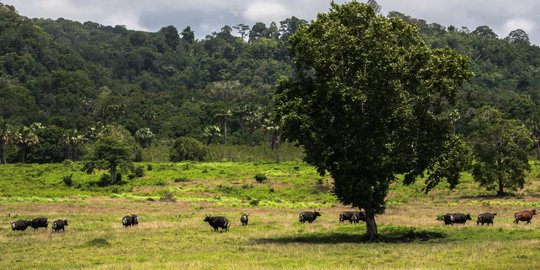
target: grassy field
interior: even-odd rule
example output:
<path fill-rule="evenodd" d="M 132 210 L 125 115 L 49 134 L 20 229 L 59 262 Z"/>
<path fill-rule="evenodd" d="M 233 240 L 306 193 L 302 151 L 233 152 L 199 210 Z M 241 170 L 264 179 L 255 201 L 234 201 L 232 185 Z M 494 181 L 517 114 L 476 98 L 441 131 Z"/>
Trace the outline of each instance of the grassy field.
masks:
<path fill-rule="evenodd" d="M 540 166 L 534 163 L 527 187 L 513 196 L 502 198 L 490 196 L 491 192 L 480 190 L 467 173 L 456 190 L 448 191 L 443 184 L 427 196 L 421 192 L 422 182 L 410 186 L 392 185 L 389 195 L 387 212 L 377 218 L 382 241 L 376 244 L 361 242 L 366 225 L 338 224 L 338 213 L 349 208 L 339 204 L 331 194 L 331 178 L 318 176 L 313 169 L 301 162 L 272 163 L 144 163 L 145 177 L 126 180 L 125 185 L 102 188 L 94 184 L 102 172 L 90 175 L 80 172 L 80 164 L 72 163 L 40 165 L 0 165 L 0 225 L 0 263 L 1 269 L 281 269 L 540 269 L 540 218 L 535 217 L 530 225 L 512 225 L 514 212 L 540 206 Z M 9 221 L 41 216 L 51 219 L 66 218 L 71 222 L 64 233 L 52 233 L 48 230 L 14 232 L 9 229 Z M 466 225 L 445 226 L 434 218 L 444 212 L 470 212 L 474 219 Z M 202 220 L 206 214 L 227 216 L 233 223 L 229 232 L 216 233 Z M 320 207 L 322 216 L 312 224 L 299 224 L 298 212 Z M 476 215 L 485 212 L 497 212 L 494 226 L 475 226 Z M 123 215 L 137 213 L 142 221 L 138 227 L 124 229 L 120 221 Z M 242 212 L 250 213 L 250 225 L 241 228 L 239 218 Z M 73 174 L 73 184 L 70 188 L 63 183 L 62 176 Z M 258 173 L 267 175 L 268 181 L 258 184 L 253 177 Z M 167 194 L 173 195 L 177 202 L 163 202 L 158 199 Z"/>

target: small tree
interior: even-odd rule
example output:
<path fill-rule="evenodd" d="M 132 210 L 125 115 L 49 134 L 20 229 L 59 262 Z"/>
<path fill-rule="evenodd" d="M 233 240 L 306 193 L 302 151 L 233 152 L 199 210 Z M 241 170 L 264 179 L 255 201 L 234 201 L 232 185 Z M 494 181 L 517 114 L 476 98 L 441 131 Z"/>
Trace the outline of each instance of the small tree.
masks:
<path fill-rule="evenodd" d="M 265 119 L 263 126 L 263 128 L 267 135 L 268 142 L 270 143 L 270 147 L 276 154 L 276 163 L 280 163 L 281 159 L 281 151 L 282 134 L 280 126 L 271 120 L 269 119 Z"/>
<path fill-rule="evenodd" d="M 110 184 L 117 184 L 117 174 L 119 171 L 126 171 L 133 166 L 132 165 L 135 141 L 129 132 L 124 128 L 120 126 L 115 126 L 109 125 L 102 128 L 102 130 L 98 133 L 96 142 L 94 143 L 93 152 L 90 159 L 85 164 L 84 170 L 90 173 L 95 169 L 104 169 L 109 170 L 110 178 Z"/>
<path fill-rule="evenodd" d="M 202 161 L 206 160 L 209 152 L 208 148 L 199 141 L 193 138 L 187 137 L 181 137 L 176 139 L 170 153 L 170 160 L 174 162 L 185 161 L 185 160 Z"/>
<path fill-rule="evenodd" d="M 501 113 L 496 109 L 492 107 L 485 107 L 480 109 L 474 121 L 478 129 L 472 136 L 473 140 L 473 147 L 477 162 L 473 167 L 473 177 L 480 185 L 490 190 L 497 188 L 497 195 L 502 196 L 506 195 L 505 188 L 523 188 L 525 181 L 526 172 L 530 170 L 530 166 L 528 162 L 528 151 L 532 146 L 532 141 L 530 137 L 530 132 L 519 120 L 509 119 L 503 119 Z"/>

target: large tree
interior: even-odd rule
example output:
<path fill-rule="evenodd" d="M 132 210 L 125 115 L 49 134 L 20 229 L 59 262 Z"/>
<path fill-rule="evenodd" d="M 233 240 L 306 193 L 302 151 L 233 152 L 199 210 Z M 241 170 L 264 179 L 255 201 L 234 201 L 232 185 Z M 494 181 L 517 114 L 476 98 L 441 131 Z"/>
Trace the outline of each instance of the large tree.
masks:
<path fill-rule="evenodd" d="M 328 13 L 318 15 L 317 19 L 308 27 L 304 27 L 293 35 L 290 40 L 291 55 L 296 66 L 297 76 L 281 82 L 278 88 L 275 109 L 286 137 L 304 147 L 306 154 L 306 161 L 316 167 L 319 173 L 329 172 L 335 183 L 334 192 L 342 203 L 366 210 L 367 236 L 371 242 L 378 239 L 375 216 L 385 212 L 385 199 L 390 183 L 396 180 L 396 174 L 405 174 L 405 183 L 411 183 L 426 171 L 436 171 L 443 165 L 438 158 L 450 147 L 448 141 L 453 139 L 451 114 L 457 89 L 470 75 L 467 59 L 454 51 L 446 49 L 431 49 L 422 41 L 415 27 L 398 18 L 387 18 L 377 15 L 372 6 L 356 2 L 341 5 L 333 3 Z M 439 178 L 454 177 L 455 173 L 437 173 Z"/>
<path fill-rule="evenodd" d="M 474 120 L 477 130 L 472 136 L 476 162 L 473 168 L 473 177 L 481 186 L 485 187 L 489 190 L 497 189 L 497 195 L 502 196 L 506 195 L 505 188 L 515 189 L 524 187 L 526 173 L 531 169 L 528 160 L 528 151 L 533 145 L 529 130 L 518 119 L 504 119 L 499 111 L 492 107 L 483 107 L 478 112 Z"/>

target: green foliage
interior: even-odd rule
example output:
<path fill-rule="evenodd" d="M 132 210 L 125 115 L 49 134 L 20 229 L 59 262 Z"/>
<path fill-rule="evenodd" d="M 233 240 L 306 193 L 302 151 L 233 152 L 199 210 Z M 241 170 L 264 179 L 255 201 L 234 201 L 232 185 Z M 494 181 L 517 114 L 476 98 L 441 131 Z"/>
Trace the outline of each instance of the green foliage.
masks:
<path fill-rule="evenodd" d="M 181 137 L 176 139 L 172 147 L 170 155 L 170 160 L 174 162 L 184 161 L 188 160 L 197 161 L 203 161 L 207 159 L 209 149 L 199 141 L 193 138 L 187 137 Z"/>
<path fill-rule="evenodd" d="M 145 173 L 144 172 L 144 167 L 141 165 L 139 165 L 135 167 L 134 173 L 136 177 L 144 177 Z"/>
<path fill-rule="evenodd" d="M 84 170 L 90 173 L 95 169 L 105 169 L 110 171 L 110 184 L 116 184 L 121 182 L 121 179 L 118 179 L 122 171 L 127 171 L 132 165 L 133 156 L 135 145 L 135 141 L 129 132 L 122 127 L 109 125 L 102 128 L 97 136 L 97 139 L 93 146 L 93 152 L 89 159 L 85 164 Z M 120 171 L 116 170 L 120 167 Z"/>
<path fill-rule="evenodd" d="M 65 176 L 61 179 L 63 179 L 63 183 L 68 187 L 74 186 L 73 185 L 73 180 L 72 178 L 73 174 L 71 174 L 66 176 Z"/>
<path fill-rule="evenodd" d="M 419 36 L 414 27 L 400 19 L 377 16 L 371 5 L 352 2 L 344 5 L 332 4 L 330 12 L 321 15 L 308 27 L 300 30 L 290 38 L 291 51 L 298 73 L 296 77 L 282 81 L 278 89 L 275 109 L 286 137 L 297 142 L 305 148 L 307 162 L 315 166 L 321 175 L 328 171 L 335 181 L 334 193 L 344 204 L 366 209 L 369 236 L 373 241 L 377 237 L 374 215 L 384 213 L 385 200 L 390 184 L 398 174 L 405 174 L 408 181 L 435 166 L 437 157 L 446 150 L 444 146 L 453 130 L 450 114 L 458 88 L 470 75 L 467 58 L 454 51 L 445 49 L 430 49 Z"/>
<path fill-rule="evenodd" d="M 492 107 L 485 107 L 479 110 L 474 122 L 478 123 L 478 130 L 471 136 L 474 144 L 474 150 L 477 162 L 474 166 L 473 171 L 473 175 L 476 181 L 489 190 L 492 190 L 498 187 L 497 194 L 501 196 L 505 194 L 504 188 L 516 189 L 524 187 L 526 174 L 530 169 L 528 157 L 528 151 L 532 145 L 532 141 L 530 137 L 531 132 L 518 120 L 513 120 L 503 119 L 500 112 L 496 109 Z"/>
<path fill-rule="evenodd" d="M 259 183 L 263 183 L 264 182 L 268 180 L 266 179 L 268 179 L 266 175 L 261 173 L 259 173 L 255 175 L 254 179 Z"/>

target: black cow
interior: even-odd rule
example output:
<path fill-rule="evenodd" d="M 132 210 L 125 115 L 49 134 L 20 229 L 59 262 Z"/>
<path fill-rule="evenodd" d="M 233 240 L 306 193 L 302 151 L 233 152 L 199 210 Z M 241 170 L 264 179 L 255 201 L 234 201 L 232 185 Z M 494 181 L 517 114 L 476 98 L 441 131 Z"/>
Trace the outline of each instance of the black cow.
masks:
<path fill-rule="evenodd" d="M 479 215 L 478 214 L 477 221 L 477 225 L 481 224 L 483 226 L 485 222 L 488 226 L 489 224 L 493 225 L 493 223 L 494 217 L 498 214 L 494 213 L 484 213 Z"/>
<path fill-rule="evenodd" d="M 68 220 L 66 219 L 63 220 L 61 219 L 54 221 L 52 225 L 52 230 L 56 232 L 61 231 L 59 230 L 65 231 L 65 226 L 68 226 Z"/>
<path fill-rule="evenodd" d="M 35 230 L 39 229 L 40 227 L 47 228 L 48 228 L 48 219 L 46 218 L 36 218 L 30 221 L 30 226 Z"/>
<path fill-rule="evenodd" d="M 242 226 L 247 226 L 248 224 L 249 219 L 247 214 L 244 213 L 240 218 L 240 220 L 242 224 Z"/>
<path fill-rule="evenodd" d="M 133 226 L 137 226 L 139 223 L 139 219 L 137 215 L 133 214 L 131 216 L 131 225 Z"/>
<path fill-rule="evenodd" d="M 320 212 L 316 211 L 310 212 L 311 211 L 307 211 L 305 212 L 301 212 L 299 215 L 299 220 L 301 223 L 305 223 L 307 221 L 308 223 L 312 223 L 318 217 L 316 216 L 321 216 Z"/>
<path fill-rule="evenodd" d="M 213 216 L 215 217 L 209 216 L 208 215 L 204 218 L 203 222 L 208 222 L 211 227 L 213 227 L 214 231 L 218 232 L 218 228 L 221 228 L 223 232 L 223 230 L 224 230 L 228 231 L 230 224 L 227 218 L 222 216 Z"/>
<path fill-rule="evenodd" d="M 122 218 L 122 223 L 124 227 L 134 226 L 138 225 L 139 221 L 139 219 L 137 215 L 131 214 L 133 215 L 127 215 Z"/>
<path fill-rule="evenodd" d="M 472 219 L 469 213 L 465 214 L 461 213 L 447 213 L 446 215 L 445 213 L 444 219 L 445 225 L 453 225 L 454 223 L 459 224 L 465 224 L 467 220 L 472 220 Z"/>
<path fill-rule="evenodd" d="M 29 228 L 31 221 L 29 220 L 16 220 L 18 221 L 10 222 L 11 227 L 13 231 L 23 231 L 27 229 L 28 226 Z"/>
<path fill-rule="evenodd" d="M 359 221 L 365 221 L 366 218 L 365 213 L 364 211 L 344 211 L 339 214 L 339 221 L 341 222 L 345 222 L 343 221 L 347 220 L 351 223 L 359 223 Z"/>

